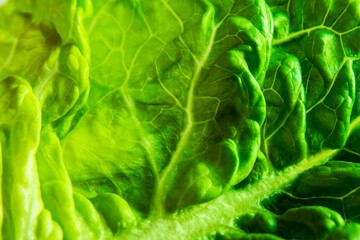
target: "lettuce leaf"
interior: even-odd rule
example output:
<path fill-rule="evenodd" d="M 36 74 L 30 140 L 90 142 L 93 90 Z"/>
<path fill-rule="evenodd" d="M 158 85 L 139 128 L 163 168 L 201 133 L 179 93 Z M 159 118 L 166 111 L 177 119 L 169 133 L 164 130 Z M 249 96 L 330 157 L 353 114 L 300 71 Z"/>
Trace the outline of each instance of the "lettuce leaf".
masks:
<path fill-rule="evenodd" d="M 0 3 L 0 213 L 1 239 L 253 239 L 357 239 L 360 235 L 360 100 L 360 46 L 357 39 L 360 33 L 360 2 L 350 0 L 182 0 L 121 0 L 50 0 L 8 0 Z"/>

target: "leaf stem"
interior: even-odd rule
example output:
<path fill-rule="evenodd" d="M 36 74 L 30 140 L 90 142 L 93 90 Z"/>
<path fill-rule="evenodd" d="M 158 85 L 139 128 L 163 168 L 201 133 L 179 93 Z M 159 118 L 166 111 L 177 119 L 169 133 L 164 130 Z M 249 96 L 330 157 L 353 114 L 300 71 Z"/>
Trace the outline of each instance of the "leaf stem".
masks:
<path fill-rule="evenodd" d="M 336 155 L 341 149 L 331 150 L 327 149 L 302 161 L 295 165 L 289 167 L 278 173 L 264 176 L 262 180 L 239 191 L 231 190 L 220 197 L 216 199 L 203 204 L 196 205 L 180 213 L 161 218 L 153 218 L 126 232 L 120 235 L 118 239 L 130 240 L 144 239 L 145 235 L 147 240 L 166 239 L 182 239 L 186 240 L 199 238 L 220 229 L 224 226 L 231 226 L 234 219 L 244 214 L 261 210 L 260 201 L 263 199 L 280 190 L 286 185 L 292 182 L 301 174 L 305 171 L 315 166 L 323 164 Z"/>

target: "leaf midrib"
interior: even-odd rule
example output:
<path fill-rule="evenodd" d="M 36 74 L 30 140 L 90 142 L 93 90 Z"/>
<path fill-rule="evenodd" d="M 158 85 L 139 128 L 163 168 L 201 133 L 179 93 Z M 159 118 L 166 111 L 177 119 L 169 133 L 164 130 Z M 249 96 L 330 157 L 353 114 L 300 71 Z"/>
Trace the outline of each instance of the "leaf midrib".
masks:
<path fill-rule="evenodd" d="M 172 239 L 177 240 L 184 239 L 196 239 L 205 236 L 210 233 L 213 233 L 223 226 L 232 225 L 232 221 L 236 218 L 244 214 L 253 212 L 261 207 L 259 204 L 261 200 L 282 189 L 287 184 L 295 180 L 303 172 L 315 166 L 323 164 L 336 155 L 341 149 L 334 150 L 324 150 L 318 154 L 303 160 L 298 164 L 287 168 L 282 171 L 275 174 L 270 174 L 266 176 L 259 182 L 239 191 L 231 190 L 220 197 L 207 203 L 201 204 L 180 213 L 172 215 L 166 218 L 156 217 L 151 219 L 145 223 L 141 224 L 136 228 L 131 229 L 127 232 L 124 232 L 118 239 L 130 240 L 143 239 L 151 240 L 160 239 Z"/>
<path fill-rule="evenodd" d="M 168 181 L 171 174 L 180 160 L 181 160 L 181 156 L 187 145 L 191 136 L 193 129 L 194 125 L 193 112 L 193 102 L 195 87 L 200 77 L 200 75 L 211 53 L 217 31 L 227 17 L 227 14 L 221 21 L 216 24 L 214 19 L 212 19 L 212 30 L 211 34 L 210 39 L 202 56 L 200 59 L 195 59 L 196 61 L 195 69 L 194 73 L 189 89 L 186 102 L 184 122 L 187 122 L 183 132 L 180 135 L 180 139 L 170 159 L 168 164 L 161 175 L 158 183 L 155 189 L 153 198 L 151 206 L 151 215 L 160 216 L 164 215 L 165 211 L 164 206 L 164 198 L 166 185 Z M 208 11 L 215 11 L 210 6 Z"/>
<path fill-rule="evenodd" d="M 187 145 L 192 133 L 194 124 L 193 115 L 193 98 L 196 82 L 197 84 L 202 69 L 211 51 L 212 45 L 216 31 L 215 29 L 212 33 L 211 39 L 205 53 L 199 62 L 196 64 L 195 73 L 191 81 L 185 108 L 185 113 L 184 122 L 186 122 L 186 126 L 184 130 L 180 135 L 181 136 L 179 141 L 174 152 L 173 153 L 168 165 L 164 170 L 161 176 L 158 184 L 154 194 L 153 205 L 152 207 L 154 212 L 161 214 L 163 213 L 163 200 L 162 200 L 165 189 L 165 185 L 171 173 L 181 158 L 181 156 Z"/>
<path fill-rule="evenodd" d="M 241 190 L 232 190 L 224 194 L 218 198 L 203 204 L 196 205 L 180 213 L 177 213 L 167 217 L 154 217 L 132 229 L 126 231 L 115 239 L 130 240 L 140 240 L 172 239 L 176 240 L 185 239 L 183 240 L 196 239 L 205 236 L 210 233 L 214 233 L 224 226 L 232 225 L 234 219 L 244 214 L 253 212 L 261 208 L 260 201 L 265 198 L 278 191 L 282 190 L 283 187 L 292 182 L 302 173 L 316 166 L 326 163 L 339 153 L 343 149 L 325 149 L 317 154 L 304 159 L 297 164 L 290 166 L 279 172 L 271 173 L 263 177 L 260 181 Z M 351 123 L 348 136 L 360 125 L 360 115 Z"/>
<path fill-rule="evenodd" d="M 322 29 L 324 30 L 328 30 L 338 35 L 339 36 L 341 36 L 360 28 L 360 26 L 359 26 L 343 32 L 340 32 L 335 30 L 330 27 L 323 25 L 319 25 L 310 28 L 301 30 L 296 32 L 292 32 L 282 38 L 276 39 L 273 40 L 272 45 L 277 46 L 275 45 L 280 45 L 291 41 L 295 39 L 299 38 L 307 34 L 309 34 L 313 31 Z"/>

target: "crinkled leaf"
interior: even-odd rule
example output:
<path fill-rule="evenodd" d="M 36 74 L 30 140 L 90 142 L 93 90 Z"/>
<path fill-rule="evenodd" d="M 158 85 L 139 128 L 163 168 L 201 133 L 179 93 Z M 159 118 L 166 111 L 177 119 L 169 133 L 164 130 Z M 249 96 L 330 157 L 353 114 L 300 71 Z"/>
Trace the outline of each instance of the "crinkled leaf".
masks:
<path fill-rule="evenodd" d="M 266 102 L 266 120 L 263 129 L 263 150 L 267 158 L 275 168 L 283 168 L 301 161 L 307 154 L 307 147 L 305 137 L 306 121 L 304 89 L 301 80 L 301 73 L 300 64 L 297 58 L 277 50 L 272 53 L 269 67 L 266 76 L 263 88 L 263 92 Z"/>
<path fill-rule="evenodd" d="M 0 116 L 0 134 L 2 161 L 2 204 L 1 208 L 2 224 L 3 228 L 2 235 L 4 239 L 19 239 L 29 237 L 35 237 L 35 226 L 37 215 L 41 212 L 42 204 L 39 188 L 39 181 L 36 167 L 35 154 L 37 146 L 39 142 L 39 133 L 41 124 L 40 111 L 35 97 L 29 84 L 23 79 L 16 77 L 9 77 L 0 81 L 0 110 L 2 114 Z"/>
<path fill-rule="evenodd" d="M 249 1 L 237 2 L 230 8 L 223 9 L 225 15 L 219 16 L 213 5 L 205 2 L 194 3 L 193 12 L 181 12 L 178 3 L 152 2 L 135 3 L 125 2 L 104 2 L 89 24 L 89 36 L 93 59 L 90 77 L 93 88 L 90 94 L 89 107 L 76 129 L 62 141 L 65 163 L 75 187 L 89 197 L 109 191 L 119 194 L 132 203 L 138 211 L 146 213 L 150 210 L 158 212 L 164 208 L 171 211 L 196 203 L 211 200 L 247 177 L 253 166 L 260 143 L 259 130 L 264 118 L 264 101 L 258 82 L 262 82 L 262 74 L 267 65 L 271 35 L 271 23 L 266 6 L 262 4 L 252 6 Z M 183 5 L 193 3 L 185 1 Z M 113 32 L 115 26 L 119 31 Z"/>
<path fill-rule="evenodd" d="M 0 0 L 0 170 L 1 174 L 0 219 L 2 239 L 295 239 L 355 239 L 359 237 L 360 182 L 359 175 L 360 83 L 359 38 L 360 2 L 352 0 L 166 0 L 107 0 L 103 1 L 87 0 Z"/>
<path fill-rule="evenodd" d="M 294 55 L 301 61 L 302 79 L 306 95 L 306 119 L 307 126 L 306 135 L 311 152 L 317 151 L 322 148 L 338 148 L 344 146 L 351 121 L 352 108 L 355 100 L 355 75 L 352 61 L 357 60 L 360 49 L 349 38 L 359 32 L 358 23 L 357 2 L 337 0 L 331 1 L 304 1 L 297 0 L 284 3 L 273 3 L 278 12 L 282 10 L 281 18 L 286 18 L 289 23 L 288 33 L 283 34 L 273 41 L 274 45 L 285 51 Z M 319 8 L 319 12 L 311 10 Z M 280 28 L 285 24 L 279 24 Z M 285 31 L 278 28 L 278 31 Z"/>

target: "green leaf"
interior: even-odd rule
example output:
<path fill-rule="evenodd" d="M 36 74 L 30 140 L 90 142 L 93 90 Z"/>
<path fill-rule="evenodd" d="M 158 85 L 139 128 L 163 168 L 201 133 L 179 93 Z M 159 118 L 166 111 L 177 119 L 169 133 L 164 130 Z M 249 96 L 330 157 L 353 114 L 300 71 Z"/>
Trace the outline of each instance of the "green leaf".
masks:
<path fill-rule="evenodd" d="M 356 18 L 360 17 L 356 10 L 358 3 L 351 1 L 344 1 L 336 0 L 331 2 L 325 1 L 289 1 L 286 8 L 280 8 L 287 17 L 290 25 L 288 33 L 273 41 L 274 45 L 296 56 L 301 61 L 302 79 L 306 95 L 307 130 L 306 130 L 308 142 L 311 152 L 317 151 L 322 148 L 338 148 L 344 146 L 351 121 L 350 118 L 355 97 L 355 77 L 353 69 L 353 61 L 357 59 L 358 50 L 352 42 L 348 40 L 350 35 L 354 36 L 358 31 Z M 316 12 L 312 9 L 320 9 L 320 12 Z M 357 16 L 352 19 L 352 15 Z"/>
<path fill-rule="evenodd" d="M 0 81 L 0 124 L 0 134 L 2 161 L 2 203 L 1 212 L 3 228 L 2 235 L 4 239 L 20 239 L 28 237 L 35 237 L 35 227 L 36 219 L 42 208 L 42 203 L 40 193 L 38 175 L 36 167 L 35 154 L 39 140 L 39 135 L 41 123 L 40 110 L 38 106 L 37 100 L 33 93 L 29 84 L 23 79 L 16 77 L 9 77 Z"/>
<path fill-rule="evenodd" d="M 345 220 L 358 221 L 360 213 L 358 209 L 360 206 L 358 201 L 359 197 L 360 165 L 357 163 L 338 161 L 332 161 L 324 165 L 315 167 L 309 170 L 302 175 L 292 184 L 290 188 L 286 189 L 282 192 L 278 193 L 263 202 L 266 207 L 277 214 L 281 214 L 285 211 L 293 207 L 308 205 L 316 206 L 320 205 L 334 210 L 340 213 Z"/>
<path fill-rule="evenodd" d="M 232 9 L 223 9 L 226 14 L 220 18 L 211 3 L 196 3 L 195 13 L 180 13 L 175 3 L 156 2 L 151 3 L 108 2 L 100 7 L 104 10 L 97 13 L 89 25 L 89 36 L 93 59 L 90 80 L 93 87 L 89 98 L 89 108 L 76 129 L 62 141 L 65 163 L 75 187 L 88 197 L 104 192 L 110 191 L 121 195 L 143 214 L 149 212 L 174 211 L 193 204 L 213 199 L 244 179 L 252 169 L 260 143 L 259 130 L 264 118 L 264 100 L 257 80 L 262 83 L 263 71 L 267 66 L 269 51 L 267 47 L 271 41 L 271 22 L 264 22 L 270 14 L 264 4 L 252 7 L 247 1 L 234 5 Z M 167 24 L 160 27 L 161 18 L 167 19 Z M 260 11 L 264 19 L 253 18 Z M 110 26 L 119 26 L 119 31 L 115 33 Z M 151 8 L 157 8 L 157 13 L 150 12 Z M 249 6 L 248 12 L 241 10 Z M 200 16 L 185 20 L 193 15 Z M 258 28 L 259 23 L 266 23 Z M 123 16 L 116 20 L 115 16 Z M 178 80 L 173 82 L 175 75 Z M 137 28 L 136 32 L 129 30 Z"/>
<path fill-rule="evenodd" d="M 16 8 L 21 1 L 14 1 L 12 4 L 6 5 L 4 9 L 0 9 L 2 25 L 0 27 L 2 35 L 0 39 L 1 49 L 0 58 L 2 63 L 0 67 L 1 72 L 0 76 L 17 75 L 27 80 L 32 87 L 35 95 L 40 103 L 42 112 L 42 124 L 52 123 L 61 138 L 63 137 L 75 123 L 71 123 L 74 116 L 83 106 L 87 99 L 89 91 L 88 75 L 89 67 L 88 68 L 87 40 L 80 20 L 83 16 L 81 9 L 75 13 L 74 1 L 70 4 L 63 2 L 61 5 L 62 12 L 72 11 L 70 15 L 63 14 L 60 19 L 56 16 L 60 10 L 53 11 L 57 14 L 49 14 L 48 10 L 42 9 L 38 6 L 45 6 L 46 4 L 37 5 L 33 2 L 28 2 L 26 6 L 22 8 L 24 12 L 11 14 L 12 8 Z M 54 7 L 59 2 L 54 0 Z M 70 25 L 73 32 L 69 32 L 69 26 Z M 7 27 L 7 23 L 12 23 L 8 26 Z M 64 41 L 68 38 L 68 42 Z"/>
<path fill-rule="evenodd" d="M 333 229 L 338 226 L 342 226 L 345 224 L 343 219 L 337 212 L 321 207 L 302 207 L 300 208 L 294 208 L 287 211 L 283 214 L 279 216 L 274 216 L 268 213 L 258 213 L 254 215 L 245 215 L 237 221 L 238 226 L 247 232 L 268 233 L 288 239 L 325 239 Z"/>
<path fill-rule="evenodd" d="M 357 239 L 359 235 L 360 211 L 360 43 L 360 2 L 356 0 L 115 0 L 6 0 L 0 3 L 0 239 L 8 240 L 37 239 L 47 240 L 164 239 L 205 240 L 236 239 Z"/>
<path fill-rule="evenodd" d="M 301 161 L 307 154 L 307 148 L 305 136 L 306 124 L 306 115 L 304 89 L 301 80 L 301 73 L 300 64 L 296 57 L 287 54 L 279 51 L 273 51 L 271 58 L 269 68 L 267 72 L 263 88 L 263 92 L 266 102 L 266 121 L 263 127 L 263 150 L 267 158 L 275 168 L 283 168 Z"/>
<path fill-rule="evenodd" d="M 358 238 L 358 237 L 360 234 L 360 224 L 352 223 L 348 224 L 347 224 L 343 227 L 339 227 L 332 231 L 332 232 L 327 239 L 330 240 L 339 239 L 350 240 Z"/>

